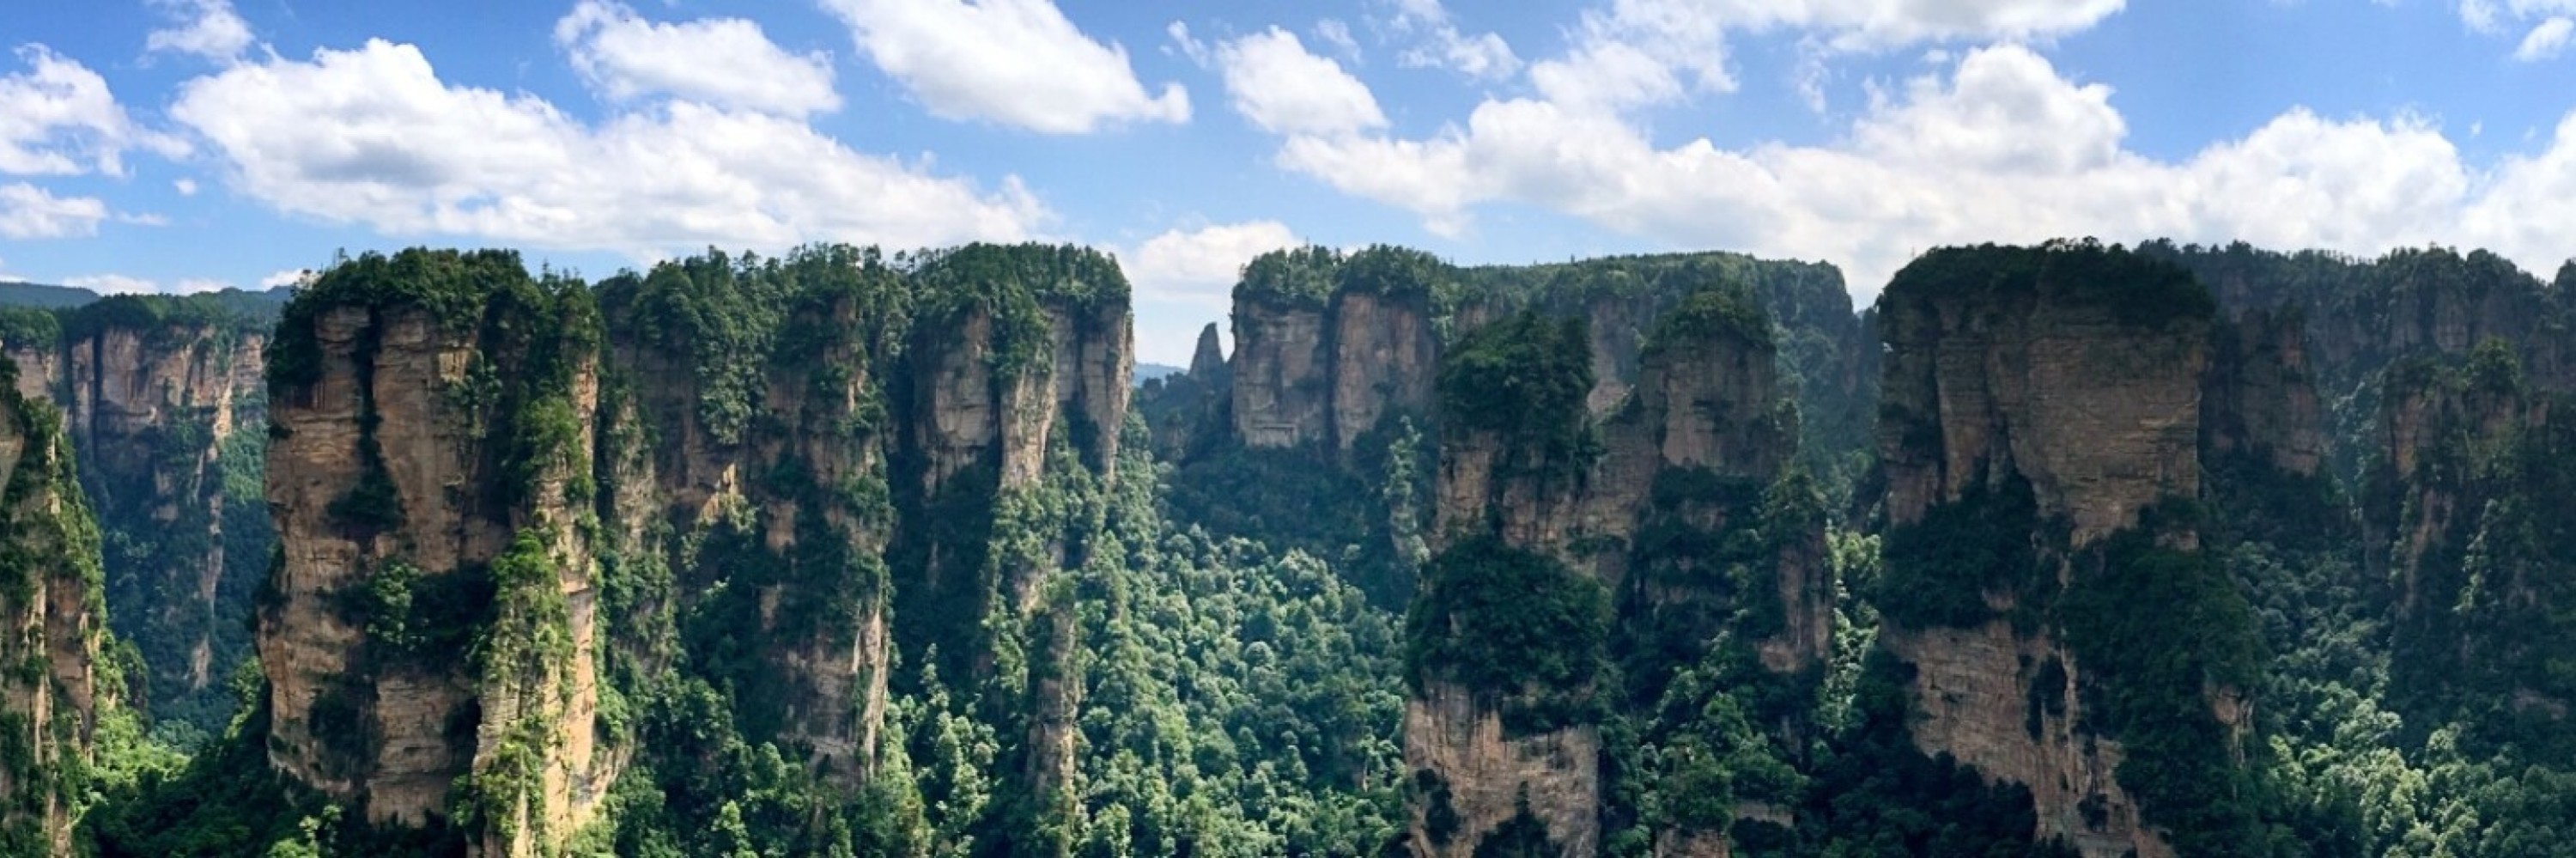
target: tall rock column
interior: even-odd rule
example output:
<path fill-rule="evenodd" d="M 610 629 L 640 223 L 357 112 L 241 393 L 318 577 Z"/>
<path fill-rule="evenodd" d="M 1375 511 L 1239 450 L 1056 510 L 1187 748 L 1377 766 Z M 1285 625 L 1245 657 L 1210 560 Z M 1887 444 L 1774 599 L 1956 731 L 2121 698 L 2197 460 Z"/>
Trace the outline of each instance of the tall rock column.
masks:
<path fill-rule="evenodd" d="M 269 366 L 272 433 L 267 483 L 283 555 L 259 615 L 257 643 L 270 688 L 270 761 L 290 776 L 358 809 L 370 823 L 418 826 L 444 818 L 485 854 L 538 854 L 555 848 L 590 816 L 612 775 L 595 740 L 594 558 L 587 539 L 600 324 L 588 292 L 576 284 L 532 281 L 512 253 L 409 250 L 391 257 L 370 254 L 331 268 L 287 307 Z"/>
<path fill-rule="evenodd" d="M 1410 774 L 1409 841 L 1418 856 L 1470 856 L 1492 841 L 1515 843 L 1532 854 L 1591 855 L 1600 843 L 1600 698 L 1611 618 L 1610 587 L 1582 568 L 1572 546 L 1582 525 L 1583 488 L 1602 451 L 1583 401 L 1592 384 L 1583 324 L 1524 313 L 1489 325 L 1463 339 L 1444 362 L 1439 383 L 1443 435 L 1433 559 L 1425 567 L 1407 628 L 1412 692 L 1405 714 L 1405 761 Z"/>
<path fill-rule="evenodd" d="M 1881 643 L 1913 670 L 1913 743 L 1927 754 L 1948 754 L 1990 778 L 2027 786 L 2036 804 L 2039 839 L 2061 839 L 2088 855 L 2175 855 L 2177 829 L 2192 837 L 2234 836 L 2201 796 L 2167 778 L 2145 786 L 2123 775 L 2127 756 L 2148 753 L 2157 772 L 2200 766 L 2200 785 L 2221 790 L 2236 773 L 2227 748 L 2246 725 L 2242 693 L 2251 681 L 2251 619 L 2224 573 L 2201 553 L 2188 515 L 2167 501 L 2197 498 L 2203 377 L 2209 362 L 2213 299 L 2181 269 L 2099 245 L 2060 243 L 2041 248 L 1936 249 L 1901 272 L 1879 304 L 1887 351 L 1879 432 L 1890 518 Z M 2141 624 L 2142 613 L 2171 619 Z"/>
<path fill-rule="evenodd" d="M 1019 769 L 1017 799 L 1038 810 L 1039 830 L 1009 833 L 1042 839 L 1073 831 L 1076 724 L 1082 686 L 1072 670 L 1078 640 L 1070 588 L 1061 572 L 1086 562 L 1101 489 L 1112 481 L 1132 389 L 1133 355 L 1127 284 L 1113 260 L 1092 250 L 1071 247 L 970 245 L 933 258 L 919 270 L 920 305 L 910 340 L 911 377 L 900 454 L 911 477 L 898 496 L 902 522 L 896 584 L 898 636 L 907 652 L 921 653 L 950 685 L 978 688 L 985 714 L 1016 740 L 1004 765 Z M 1041 854 L 1068 846 L 1014 841 L 1005 848 Z"/>

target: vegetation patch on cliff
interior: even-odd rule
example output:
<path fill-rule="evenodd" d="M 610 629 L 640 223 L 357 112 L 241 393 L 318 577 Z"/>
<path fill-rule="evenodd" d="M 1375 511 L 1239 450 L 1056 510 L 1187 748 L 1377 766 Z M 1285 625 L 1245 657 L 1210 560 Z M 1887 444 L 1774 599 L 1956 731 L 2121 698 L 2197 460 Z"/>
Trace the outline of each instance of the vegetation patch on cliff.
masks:
<path fill-rule="evenodd" d="M 1438 682 L 1454 683 L 1481 698 L 1500 702 L 1506 731 L 1517 734 L 1538 733 L 1593 721 L 1601 715 L 1594 685 L 1603 670 L 1611 616 L 1607 590 L 1598 582 L 1544 555 L 1508 546 L 1495 536 L 1476 536 L 1437 554 L 1423 571 L 1422 592 L 1406 617 L 1408 672 L 1418 692 Z"/>

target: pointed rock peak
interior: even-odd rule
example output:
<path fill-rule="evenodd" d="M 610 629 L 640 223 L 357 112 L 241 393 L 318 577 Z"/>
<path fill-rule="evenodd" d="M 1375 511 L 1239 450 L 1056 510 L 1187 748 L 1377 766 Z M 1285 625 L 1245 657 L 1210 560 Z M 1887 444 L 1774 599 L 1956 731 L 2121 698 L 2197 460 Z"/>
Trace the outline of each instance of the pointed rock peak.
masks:
<path fill-rule="evenodd" d="M 1225 360 L 1217 324 L 1212 322 L 1203 328 L 1197 340 L 1194 355 L 1188 370 L 1190 375 L 1203 378 L 1222 368 Z"/>

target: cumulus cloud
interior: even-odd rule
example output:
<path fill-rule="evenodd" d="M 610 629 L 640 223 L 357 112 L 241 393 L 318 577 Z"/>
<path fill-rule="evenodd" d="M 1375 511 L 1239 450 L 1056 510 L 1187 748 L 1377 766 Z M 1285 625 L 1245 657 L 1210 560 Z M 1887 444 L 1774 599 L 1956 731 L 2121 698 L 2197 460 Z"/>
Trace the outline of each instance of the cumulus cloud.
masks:
<path fill-rule="evenodd" d="M 151 0 L 151 5 L 171 22 L 169 26 L 153 30 L 147 36 L 147 50 L 153 52 L 170 52 L 188 54 L 219 62 L 236 60 L 252 43 L 253 37 L 248 25 L 234 10 L 230 0 Z"/>
<path fill-rule="evenodd" d="M 56 197 L 46 190 L 27 183 L 0 184 L 0 238 L 29 239 L 84 237 L 96 234 L 98 224 L 109 217 L 109 209 L 102 200 L 88 197 Z"/>
<path fill-rule="evenodd" d="M 75 175 L 93 171 L 115 175 L 124 174 L 123 153 L 138 148 L 174 156 L 185 152 L 184 145 L 170 137 L 148 131 L 135 124 L 116 101 L 103 78 L 83 64 L 57 54 L 40 44 L 20 47 L 15 53 L 28 69 L 0 79 L 0 174 Z"/>
<path fill-rule="evenodd" d="M 2522 40 L 2513 55 L 2516 60 L 2526 62 L 2537 62 L 2555 58 L 2566 48 L 2572 36 L 2576 36 L 2576 19 L 2563 16 L 2548 19 L 2533 27 Z"/>
<path fill-rule="evenodd" d="M 1839 51 L 1882 50 L 1930 41 L 2029 41 L 2082 31 L 2122 9 L 2125 0 L 1613 0 L 1605 6 L 1585 12 L 1574 32 L 1574 48 L 1564 57 L 1533 64 L 1531 75 L 1544 93 L 1562 105 L 1623 108 L 1669 101 L 1692 91 L 1725 92 L 1737 87 L 1728 64 L 1727 35 L 1733 32 L 1806 31 L 1812 50 Z"/>
<path fill-rule="evenodd" d="M 1177 83 L 1165 83 L 1159 95 L 1150 95 L 1133 71 L 1124 48 L 1086 37 L 1050 0 L 825 0 L 825 5 L 851 28 L 856 43 L 884 73 L 903 84 L 930 113 L 951 120 L 981 119 L 1046 133 L 1086 133 L 1121 122 L 1186 122 L 1191 114 L 1187 92 Z"/>
<path fill-rule="evenodd" d="M 278 59 L 238 66 L 184 84 L 169 112 L 210 143 L 236 189 L 279 210 L 332 222 L 364 224 L 387 233 L 468 236 L 548 248 L 612 250 L 649 258 L 718 243 L 776 247 L 817 239 L 905 246 L 1026 238 L 1048 214 L 1013 178 L 994 191 L 928 173 L 921 165 L 853 151 L 796 119 L 675 99 L 587 124 L 534 97 L 446 84 L 416 47 L 373 40 L 355 50 L 318 50 L 310 61 Z"/>
<path fill-rule="evenodd" d="M 2500 35 L 2509 33 L 2514 26 L 2520 23 L 2548 17 L 2576 14 L 2576 0 L 2460 0 L 2458 8 L 2463 21 L 2473 30 Z"/>
<path fill-rule="evenodd" d="M 1472 78 L 1494 80 L 1508 78 L 1520 69 L 1522 62 L 1503 38 L 1491 32 L 1468 35 L 1460 30 L 1438 0 L 1392 0 L 1396 10 L 1387 23 L 1391 29 L 1414 38 L 1415 43 L 1398 54 L 1399 63 L 1408 67 L 1446 68 Z"/>
<path fill-rule="evenodd" d="M 646 21 L 624 4 L 602 0 L 584 0 L 554 26 L 554 39 L 569 55 L 573 67 L 596 92 L 613 101 L 625 102 L 665 95 L 722 106 L 794 117 L 838 109 L 829 57 L 823 53 L 793 54 L 771 42 L 757 23 L 736 17 L 676 23 Z"/>
<path fill-rule="evenodd" d="M 1217 62 L 1234 108 L 1254 124 L 1275 134 L 1340 134 L 1386 126 L 1386 120 L 1369 89 L 1334 60 L 1308 52 L 1295 34 L 1274 27 L 1224 44 L 1217 50 Z"/>
<path fill-rule="evenodd" d="M 2471 171 L 2439 130 L 2414 117 L 2333 119 L 2293 109 L 2240 139 L 2217 143 L 2183 160 L 2159 160 L 2128 150 L 2110 87 L 2068 80 L 2029 48 L 2006 45 L 1971 52 L 1874 104 L 1831 145 L 1763 144 L 1731 150 L 1701 139 L 1661 148 L 1619 116 L 1535 99 L 1487 100 L 1460 125 L 1428 138 L 1289 136 L 1279 162 L 1349 193 L 1415 211 L 1434 230 L 1455 235 L 1478 205 L 1507 202 L 1536 205 L 1678 247 L 1725 247 L 1774 256 L 1827 259 L 1843 265 L 1856 291 L 1870 293 L 1911 256 L 1934 245 L 2091 235 L 2114 241 L 2170 236 L 2181 240 L 2330 248 L 2360 254 L 2437 241 L 2489 246 L 2536 270 L 2550 270 L 2573 249 L 2560 226 L 2576 222 L 2576 114 L 2541 153 L 2509 160 L 2488 175 Z"/>
<path fill-rule="evenodd" d="M 1185 366 L 1192 357 L 1198 333 L 1210 322 L 1218 322 L 1223 338 L 1225 313 L 1232 287 L 1245 264 L 1262 253 L 1300 244 L 1288 226 L 1275 221 L 1264 220 L 1167 231 L 1143 242 L 1130 253 L 1121 254 L 1122 265 L 1140 299 L 1136 305 L 1136 348 L 1143 361 Z"/>
<path fill-rule="evenodd" d="M 1143 242 L 1127 259 L 1123 268 L 1138 293 L 1159 299 L 1190 302 L 1213 307 L 1227 307 L 1232 286 L 1246 263 L 1264 252 L 1296 246 L 1299 242 L 1288 227 L 1277 221 L 1263 220 L 1232 224 L 1208 226 L 1193 230 L 1172 229 Z"/>
<path fill-rule="evenodd" d="M 259 286 L 264 289 L 270 289 L 288 286 L 301 286 L 313 273 L 306 269 L 282 269 L 264 277 L 259 282 Z"/>
<path fill-rule="evenodd" d="M 65 277 L 62 285 L 105 293 L 148 293 L 161 291 L 153 280 L 111 273 L 105 274 Z"/>

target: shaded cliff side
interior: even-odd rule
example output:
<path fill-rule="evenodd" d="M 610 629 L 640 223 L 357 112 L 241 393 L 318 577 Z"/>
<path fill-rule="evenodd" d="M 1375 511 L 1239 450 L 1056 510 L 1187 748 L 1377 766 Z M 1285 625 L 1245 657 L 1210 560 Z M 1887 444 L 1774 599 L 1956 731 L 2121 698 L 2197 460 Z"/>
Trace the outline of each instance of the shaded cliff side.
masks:
<path fill-rule="evenodd" d="M 0 328 L 10 354 L 24 366 L 19 391 L 60 403 L 81 474 L 104 537 L 107 592 L 122 638 L 138 646 L 148 670 L 136 677 L 135 702 L 158 720 L 180 720 L 208 733 L 221 730 L 232 702 L 221 681 L 249 652 L 249 626 L 242 620 L 267 569 L 273 536 L 261 491 L 266 425 L 262 351 L 274 316 L 230 296 L 117 296 L 57 311 L 6 310 L 16 321 Z"/>
<path fill-rule="evenodd" d="M 114 644 L 107 629 L 98 533 L 83 500 L 59 411 L 43 400 L 20 394 L 13 384 L 0 391 L 0 506 L 0 620 L 8 631 L 0 637 L 0 660 L 11 666 L 0 678 L 0 853 L 28 855 L 72 855 L 72 825 L 93 797 L 93 743 L 104 719 L 115 716 L 123 690 L 123 667 L 108 660 Z M 16 376 L 15 362 L 0 360 L 0 374 Z"/>
<path fill-rule="evenodd" d="M 2420 724 L 2471 724 L 2456 740 L 2474 749 L 2517 748 L 2535 760 L 2566 759 L 2576 748 L 2567 724 L 2576 701 L 2576 627 L 2569 609 L 2576 601 L 2576 525 L 2563 506 L 2576 484 L 2576 468 L 2567 452 L 2576 442 L 2576 403 L 2566 393 L 2544 390 L 2526 372 L 2508 342 L 2490 339 L 2462 359 L 2418 358 L 2394 365 L 2386 374 L 2379 416 L 2380 450 L 2367 477 L 2363 514 L 2370 567 L 2384 570 L 2393 585 L 2391 695 L 2394 708 Z"/>
<path fill-rule="evenodd" d="M 1984 248 L 1936 250 L 1902 270 L 1879 305 L 1888 351 L 1879 430 L 1888 486 L 1887 568 L 1880 587 L 1881 645 L 1911 668 L 1915 745 L 2031 790 L 2041 839 L 2060 838 L 2086 855 L 2193 854 L 2254 838 L 2252 810 L 2243 805 L 2243 748 L 2258 654 L 2252 619 L 2236 586 L 2199 542 L 2203 392 L 2211 362 L 2214 301 L 2185 271 L 2116 248 L 2060 242 L 2039 249 Z M 2230 360 L 2268 373 L 2214 385 L 2223 391 L 2261 388 L 2286 373 L 2275 360 Z M 2231 414 L 2217 437 L 2239 439 L 2267 419 L 2261 414 Z M 2295 461 L 2298 434 L 2265 431 L 2261 445 Z M 2262 350 L 2269 341 L 2259 332 L 2225 342 L 2230 355 Z"/>

